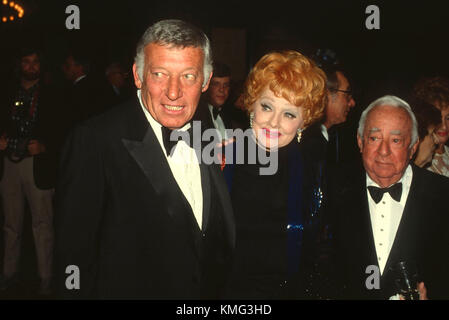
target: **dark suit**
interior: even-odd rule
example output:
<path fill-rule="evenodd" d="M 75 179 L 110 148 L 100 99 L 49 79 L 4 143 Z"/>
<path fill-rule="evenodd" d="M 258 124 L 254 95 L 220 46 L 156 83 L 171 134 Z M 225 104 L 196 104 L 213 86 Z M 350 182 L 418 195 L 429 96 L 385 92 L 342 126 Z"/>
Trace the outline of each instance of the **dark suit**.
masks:
<path fill-rule="evenodd" d="M 104 106 L 104 110 L 107 110 L 113 107 L 126 101 L 130 98 L 133 93 L 127 86 L 123 86 L 123 87 L 119 89 L 115 89 L 112 85 L 107 82 L 102 85 L 100 92 L 99 103 L 102 103 Z"/>
<path fill-rule="evenodd" d="M 306 129 L 302 135 L 301 144 L 305 152 L 305 154 L 309 159 L 311 163 L 315 162 L 320 163 L 324 162 L 326 158 L 328 142 L 321 132 L 321 123 L 317 122 Z"/>
<path fill-rule="evenodd" d="M 63 135 L 62 125 L 61 124 L 65 122 L 61 116 L 62 112 L 58 95 L 56 94 L 57 90 L 41 84 L 39 88 L 38 98 L 39 97 L 37 108 L 38 112 L 36 125 L 32 133 L 32 139 L 36 139 L 45 145 L 46 151 L 33 157 L 33 171 L 35 184 L 40 189 L 49 189 L 54 187 L 58 161 L 59 151 Z M 18 85 L 9 90 L 5 90 L 10 94 L 1 100 L 0 111 L 0 135 L 6 132 L 6 136 L 12 134 L 14 129 L 12 125 L 11 115 L 13 103 L 13 94 L 17 93 Z M 3 174 L 3 156 L 5 152 L 0 152 L 0 182 Z"/>
<path fill-rule="evenodd" d="M 105 110 L 105 105 L 100 99 L 102 92 L 101 87 L 98 80 L 89 75 L 88 75 L 70 86 L 67 90 L 67 96 L 66 101 L 68 105 L 67 111 L 72 114 L 67 114 L 72 122 L 70 127 L 73 127 L 77 124 L 89 118 L 99 114 Z"/>
<path fill-rule="evenodd" d="M 235 128 L 248 129 L 248 122 L 245 113 L 241 110 L 238 109 L 231 104 L 225 103 L 222 107 L 222 111 L 220 112 L 220 116 L 224 124 L 226 129 L 237 129 Z M 198 107 L 194 116 L 194 120 L 201 121 L 202 125 L 205 129 L 215 128 L 212 116 L 209 110 L 207 99 L 207 95 L 203 94 L 200 100 Z"/>
<path fill-rule="evenodd" d="M 134 99 L 82 124 L 75 130 L 66 144 L 61 164 L 62 169 L 57 191 L 57 230 L 56 271 L 59 275 L 58 286 L 63 296 L 81 298 L 134 298 L 167 299 L 218 298 L 225 278 L 235 239 L 234 222 L 230 202 L 225 183 L 218 166 L 200 164 L 203 195 L 203 224 L 201 232 L 189 204 L 175 181 L 159 143 L 138 101 Z M 64 288 L 66 266 L 73 264 L 79 266 L 81 273 L 81 289 L 71 291 Z"/>
<path fill-rule="evenodd" d="M 448 256 L 446 252 L 449 244 L 447 231 L 449 212 L 447 204 L 447 196 L 449 192 L 449 180 L 443 177 L 413 166 L 413 177 L 412 182 L 399 227 L 384 270 L 380 280 L 380 289 L 367 290 L 365 283 L 366 279 L 373 273 L 365 273 L 367 266 L 372 265 L 378 266 L 369 210 L 368 198 L 366 190 L 366 175 L 360 164 L 358 170 L 354 167 L 339 174 L 333 179 L 331 191 L 331 211 L 335 218 L 334 225 L 336 272 L 335 277 L 338 290 L 337 297 L 348 299 L 386 299 L 397 293 L 394 282 L 394 274 L 389 268 L 399 261 L 415 261 L 421 278 L 426 284 L 429 299 L 445 299 L 449 297 L 447 272 L 449 268 Z"/>

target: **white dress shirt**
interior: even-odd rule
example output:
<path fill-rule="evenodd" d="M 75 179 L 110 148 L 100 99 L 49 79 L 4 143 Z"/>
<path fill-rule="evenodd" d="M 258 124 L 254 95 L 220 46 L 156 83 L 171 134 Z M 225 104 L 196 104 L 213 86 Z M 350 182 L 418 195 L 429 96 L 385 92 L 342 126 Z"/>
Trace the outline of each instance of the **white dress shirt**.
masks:
<path fill-rule="evenodd" d="M 329 141 L 329 135 L 327 129 L 325 125 L 321 124 L 320 129 L 321 127 L 321 132 L 324 137 L 327 141 L 328 143 Z"/>
<path fill-rule="evenodd" d="M 410 189 L 413 176 L 412 168 L 409 164 L 403 176 L 398 182 L 402 182 L 402 192 L 400 202 L 395 201 L 388 192 L 384 193 L 383 197 L 379 203 L 375 203 L 370 194 L 368 188 L 366 190 L 368 199 L 371 222 L 378 262 L 381 274 L 383 273 L 387 261 L 396 236 L 397 231 L 399 226 Z M 373 186 L 380 187 L 366 173 L 366 182 L 367 186 Z"/>
<path fill-rule="evenodd" d="M 74 86 L 76 84 L 87 76 L 88 75 L 83 75 L 79 77 L 73 82 Z"/>
<path fill-rule="evenodd" d="M 219 139 L 222 140 L 227 140 L 226 129 L 224 122 L 220 115 L 221 114 L 218 114 L 216 119 L 214 119 L 213 112 L 214 107 L 210 104 L 208 104 L 209 111 L 211 116 L 214 127 L 217 129 L 219 135 Z"/>
<path fill-rule="evenodd" d="M 172 156 L 167 156 L 163 142 L 161 127 L 162 127 L 151 115 L 144 105 L 141 98 L 141 92 L 139 89 L 137 93 L 141 106 L 159 142 L 160 146 L 167 161 L 174 177 L 178 185 L 186 198 L 192 209 L 200 230 L 202 227 L 203 198 L 200 169 L 198 160 L 194 149 L 189 146 L 182 140 L 179 141 L 173 152 Z M 185 131 L 190 128 L 190 124 L 186 124 L 180 131 Z"/>

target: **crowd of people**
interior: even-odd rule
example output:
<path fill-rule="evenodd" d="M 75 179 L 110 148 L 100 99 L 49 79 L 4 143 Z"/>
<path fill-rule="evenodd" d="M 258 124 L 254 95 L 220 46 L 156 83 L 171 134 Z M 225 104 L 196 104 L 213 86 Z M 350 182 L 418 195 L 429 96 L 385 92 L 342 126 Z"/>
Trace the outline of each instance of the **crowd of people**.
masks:
<path fill-rule="evenodd" d="M 24 216 L 27 206 L 31 214 L 39 280 L 39 295 L 72 299 L 405 299 L 409 292 L 399 285 L 402 276 L 397 267 L 407 265 L 414 279 L 408 289 L 420 299 L 447 299 L 449 260 L 442 252 L 449 243 L 449 236 L 445 229 L 449 222 L 444 200 L 449 191 L 449 81 L 443 77 L 421 78 L 406 97 L 384 95 L 365 107 L 354 135 L 361 156 L 345 154 L 339 129 L 357 103 L 345 67 L 321 50 L 311 57 L 292 50 L 267 52 L 251 69 L 242 91 L 231 100 L 232 74 L 229 65 L 214 60 L 209 40 L 202 30 L 182 20 L 162 20 L 150 26 L 138 41 L 132 72 L 136 91 L 129 86 L 127 68 L 115 60 L 105 69 L 102 86 L 89 75 L 89 58 L 77 51 L 69 52 L 61 68 L 70 86 L 64 92 L 64 109 L 41 74 L 41 52 L 29 47 L 19 55 L 19 76 L 1 100 L 0 135 L 0 191 L 3 217 L 4 254 L 0 280 L 0 290 L 8 290 L 19 281 L 20 251 Z M 195 135 L 195 123 L 200 122 L 202 131 L 212 130 L 220 143 L 216 146 L 218 163 L 202 161 L 206 141 L 195 141 L 205 135 Z M 275 172 L 262 174 L 267 158 L 277 162 Z M 173 140 L 174 133 L 192 135 L 191 139 Z M 370 270 L 376 270 L 378 278 L 371 278 Z M 243 141 L 235 136 L 247 132 Z"/>

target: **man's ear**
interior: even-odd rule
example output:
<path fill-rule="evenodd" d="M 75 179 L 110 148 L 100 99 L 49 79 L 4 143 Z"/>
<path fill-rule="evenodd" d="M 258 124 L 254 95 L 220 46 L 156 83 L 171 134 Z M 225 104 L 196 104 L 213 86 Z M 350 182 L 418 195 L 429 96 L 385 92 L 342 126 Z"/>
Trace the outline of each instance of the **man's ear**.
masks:
<path fill-rule="evenodd" d="M 212 71 L 209 76 L 208 80 L 204 86 L 202 87 L 201 92 L 203 93 L 208 89 L 210 82 L 210 81 L 212 77 L 213 73 Z"/>
<path fill-rule="evenodd" d="M 142 81 L 139 76 L 137 70 L 136 64 L 134 62 L 133 67 L 133 73 L 135 86 L 139 89 L 141 89 L 142 85 Z"/>
<path fill-rule="evenodd" d="M 361 154 L 363 150 L 363 140 L 359 135 L 358 133 L 357 136 L 357 141 L 359 148 Z"/>
<path fill-rule="evenodd" d="M 412 146 L 409 158 L 412 159 L 413 156 L 417 150 L 417 149 L 419 145 L 419 137 L 417 141 L 413 146 Z"/>

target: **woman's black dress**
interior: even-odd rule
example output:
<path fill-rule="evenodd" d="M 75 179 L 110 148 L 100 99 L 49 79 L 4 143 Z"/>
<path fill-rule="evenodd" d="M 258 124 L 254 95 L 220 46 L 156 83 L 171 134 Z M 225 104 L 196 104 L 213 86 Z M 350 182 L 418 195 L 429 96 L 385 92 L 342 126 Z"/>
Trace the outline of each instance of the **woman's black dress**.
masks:
<path fill-rule="evenodd" d="M 295 138 L 290 144 L 278 150 L 278 171 L 273 175 L 260 175 L 259 170 L 263 166 L 259 163 L 253 164 L 235 164 L 233 170 L 231 196 L 236 222 L 236 246 L 234 263 L 230 278 L 226 297 L 230 299 L 281 299 L 292 298 L 292 281 L 294 281 L 294 292 L 302 291 L 296 287 L 301 285 L 298 279 L 292 280 L 288 275 L 288 250 L 287 241 L 289 178 L 289 153 L 292 148 L 300 148 Z"/>

